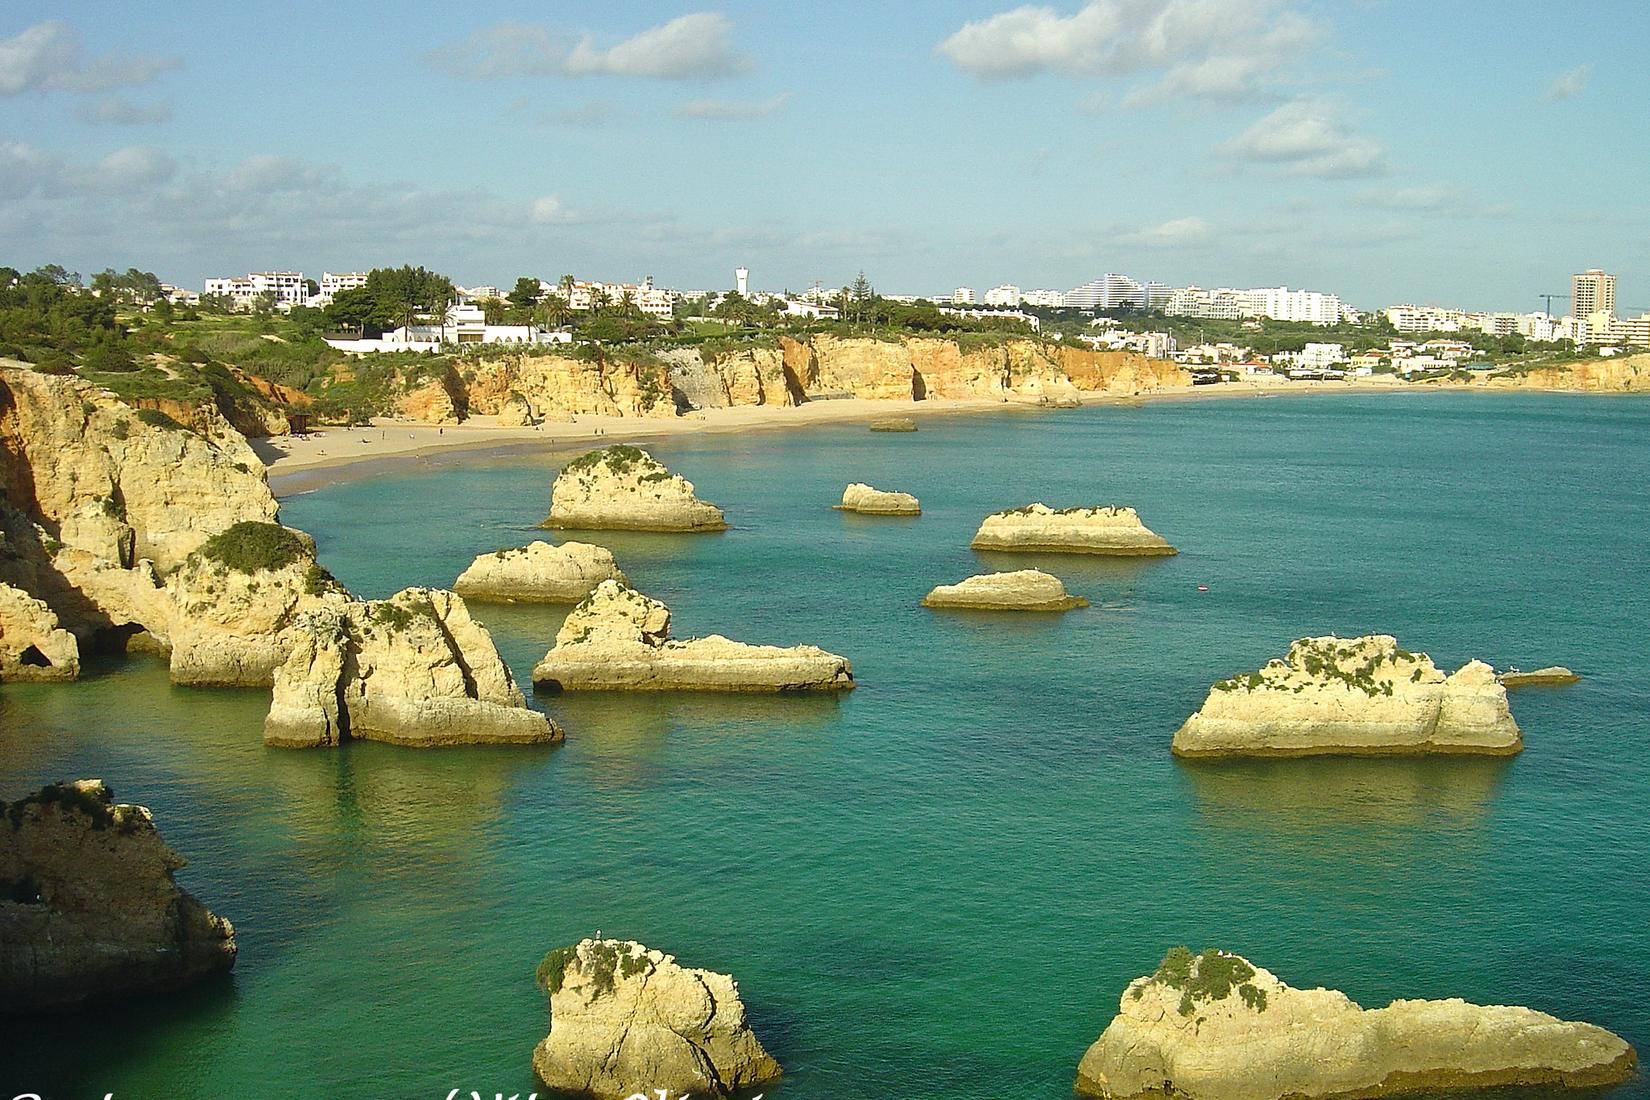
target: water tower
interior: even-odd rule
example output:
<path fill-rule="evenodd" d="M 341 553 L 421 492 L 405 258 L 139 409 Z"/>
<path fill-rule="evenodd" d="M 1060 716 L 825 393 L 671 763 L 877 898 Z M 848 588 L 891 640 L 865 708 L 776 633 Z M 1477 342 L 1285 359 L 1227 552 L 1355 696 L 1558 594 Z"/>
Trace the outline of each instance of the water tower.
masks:
<path fill-rule="evenodd" d="M 747 267 L 737 267 L 735 272 L 736 280 L 736 291 L 742 297 L 748 297 L 748 280 L 749 272 Z"/>

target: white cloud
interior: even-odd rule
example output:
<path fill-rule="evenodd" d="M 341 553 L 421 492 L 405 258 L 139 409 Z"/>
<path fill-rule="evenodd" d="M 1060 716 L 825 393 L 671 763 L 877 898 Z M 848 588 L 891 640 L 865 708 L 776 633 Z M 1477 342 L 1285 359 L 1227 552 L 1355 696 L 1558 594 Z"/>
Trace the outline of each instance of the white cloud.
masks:
<path fill-rule="evenodd" d="M 1024 6 L 964 25 L 936 48 L 960 69 L 982 79 L 1017 78 L 1053 72 L 1085 76 L 1117 77 L 1157 73 L 1158 81 L 1131 89 L 1124 102 L 1133 104 L 1185 97 L 1247 99 L 1266 94 L 1280 68 L 1299 58 L 1323 37 L 1317 25 L 1277 0 L 1091 0 L 1071 16 L 1046 6 Z"/>
<path fill-rule="evenodd" d="M 1327 178 L 1350 178 L 1380 176 L 1387 171 L 1385 146 L 1372 139 L 1354 132 L 1341 120 L 1339 108 L 1327 101 L 1301 98 L 1281 105 L 1219 148 L 1222 152 L 1240 160 L 1275 165 L 1295 174 Z"/>
<path fill-rule="evenodd" d="M 60 21 L 46 21 L 34 25 L 12 37 L 0 40 L 0 95 L 9 96 L 31 91 L 106 92 L 116 88 L 144 84 L 161 73 L 181 66 L 179 59 L 155 56 L 110 54 L 87 56 L 79 31 Z"/>
<path fill-rule="evenodd" d="M 60 158 L 30 145 L 0 140 L 0 198 L 19 199 L 46 191 L 61 184 L 62 166 Z"/>
<path fill-rule="evenodd" d="M 572 221 L 572 216 L 557 196 L 542 196 L 533 201 L 529 213 L 530 220 L 535 224 L 546 225 Z"/>
<path fill-rule="evenodd" d="M 601 74 L 675 80 L 727 77 L 752 69 L 752 60 L 736 52 L 729 38 L 733 23 L 720 13 L 702 12 L 681 16 L 605 48 L 598 47 L 593 36 L 585 35 L 577 40 L 540 25 L 506 21 L 474 32 L 468 38 L 430 51 L 425 57 L 433 64 L 463 79 L 484 79 L 529 75 L 584 75 Z"/>
<path fill-rule="evenodd" d="M 88 123 L 130 126 L 158 124 L 170 120 L 173 114 L 171 103 L 136 104 L 114 93 L 81 103 L 77 111 L 78 117 Z"/>
<path fill-rule="evenodd" d="M 1555 101 L 1573 98 L 1584 91 L 1591 75 L 1592 67 L 1591 63 L 1585 63 L 1561 75 L 1548 87 L 1547 98 Z"/>
<path fill-rule="evenodd" d="M 1466 205 L 1467 195 L 1465 189 L 1453 184 L 1435 183 L 1413 186 L 1365 190 L 1352 199 L 1357 205 L 1386 210 L 1437 213 L 1459 211 Z"/>
<path fill-rule="evenodd" d="M 709 99 L 697 99 L 680 104 L 674 108 L 672 113 L 679 118 L 710 120 L 744 120 L 769 116 L 782 110 L 790 98 L 791 92 L 782 92 L 766 100 L 754 101 L 736 101 Z"/>
<path fill-rule="evenodd" d="M 85 184 L 93 190 L 123 194 L 150 188 L 172 179 L 178 169 L 176 161 L 161 150 L 145 146 L 120 149 L 105 156 L 89 174 Z"/>
<path fill-rule="evenodd" d="M 1212 235 L 1212 228 L 1206 220 L 1196 215 L 1169 220 L 1150 228 L 1120 234 L 1119 239 L 1122 243 L 1138 246 L 1157 248 L 1172 248 L 1189 246 L 1207 241 Z"/>

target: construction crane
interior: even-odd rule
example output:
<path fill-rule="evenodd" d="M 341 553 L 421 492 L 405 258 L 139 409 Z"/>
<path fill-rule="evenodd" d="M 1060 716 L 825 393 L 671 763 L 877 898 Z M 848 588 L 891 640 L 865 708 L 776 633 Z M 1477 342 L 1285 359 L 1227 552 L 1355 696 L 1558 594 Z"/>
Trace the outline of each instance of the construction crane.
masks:
<path fill-rule="evenodd" d="M 1543 299 L 1545 304 L 1545 311 L 1548 316 L 1552 316 L 1552 303 L 1554 299 L 1568 299 L 1572 295 L 1559 293 L 1537 294 L 1537 297 Z"/>

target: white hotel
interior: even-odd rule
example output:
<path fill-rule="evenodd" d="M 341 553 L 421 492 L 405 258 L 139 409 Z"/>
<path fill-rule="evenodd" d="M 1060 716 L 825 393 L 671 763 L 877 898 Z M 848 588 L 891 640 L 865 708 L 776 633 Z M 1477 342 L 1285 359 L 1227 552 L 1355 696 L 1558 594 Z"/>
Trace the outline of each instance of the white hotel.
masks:
<path fill-rule="evenodd" d="M 253 272 L 244 276 L 223 278 L 208 278 L 204 284 L 204 295 L 219 295 L 230 299 L 237 308 L 249 308 L 260 295 L 271 294 L 276 307 L 288 308 L 306 303 L 309 298 L 306 281 L 302 272 Z"/>

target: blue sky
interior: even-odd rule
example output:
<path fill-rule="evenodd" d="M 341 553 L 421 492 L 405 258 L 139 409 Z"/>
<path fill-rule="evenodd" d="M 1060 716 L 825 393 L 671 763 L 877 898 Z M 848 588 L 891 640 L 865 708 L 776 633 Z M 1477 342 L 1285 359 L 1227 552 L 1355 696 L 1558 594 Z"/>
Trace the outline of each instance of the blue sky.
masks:
<path fill-rule="evenodd" d="M 1650 164 L 1640 72 L 1650 33 L 1650 4 L 1597 2 L 1571 11 L 1536 3 L 1237 0 L 790 4 L 542 3 L 19 4 L 0 12 L 0 262 L 22 267 L 54 260 L 81 271 L 139 266 L 181 284 L 257 268 L 346 269 L 424 262 L 469 285 L 523 275 L 634 278 L 650 272 L 668 286 L 723 287 L 741 262 L 763 289 L 846 283 L 860 268 L 886 292 L 929 293 L 961 285 L 1065 288 L 1112 270 L 1178 285 L 1306 285 L 1369 307 L 1401 300 L 1527 311 L 1585 266 L 1616 272 L 1624 309 L 1650 308 Z"/>

